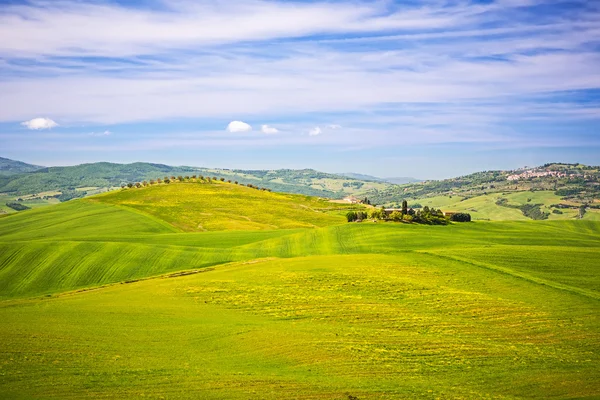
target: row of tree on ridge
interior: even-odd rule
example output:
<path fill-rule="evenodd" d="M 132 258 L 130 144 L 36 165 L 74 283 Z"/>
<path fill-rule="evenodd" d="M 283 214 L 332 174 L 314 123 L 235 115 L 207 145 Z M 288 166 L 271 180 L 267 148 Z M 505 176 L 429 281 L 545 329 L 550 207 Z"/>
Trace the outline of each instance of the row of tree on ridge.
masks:
<path fill-rule="evenodd" d="M 251 184 L 244 184 L 237 181 L 227 180 L 225 178 L 211 177 L 209 176 L 205 177 L 201 175 L 194 175 L 190 176 L 166 176 L 162 178 L 152 179 L 148 181 L 145 180 L 141 182 L 122 184 L 121 189 L 130 188 L 138 188 L 161 184 L 168 184 L 178 182 L 191 182 L 206 183 L 210 184 L 214 182 L 226 182 L 232 184 L 245 186 L 259 190 L 271 192 L 271 189 L 261 187 Z"/>

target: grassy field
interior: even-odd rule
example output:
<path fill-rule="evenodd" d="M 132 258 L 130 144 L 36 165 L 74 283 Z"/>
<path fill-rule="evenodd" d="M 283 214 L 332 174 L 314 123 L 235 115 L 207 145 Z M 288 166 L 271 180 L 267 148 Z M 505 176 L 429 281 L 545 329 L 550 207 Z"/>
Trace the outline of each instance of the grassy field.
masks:
<path fill-rule="evenodd" d="M 562 209 L 562 214 L 552 214 L 553 208 L 549 207 L 553 204 L 565 203 L 560 196 L 555 195 L 553 191 L 522 191 L 524 192 L 509 193 L 505 194 L 497 193 L 482 195 L 470 198 L 466 198 L 459 196 L 439 196 L 421 199 L 414 201 L 419 203 L 423 206 L 427 206 L 441 209 L 445 211 L 451 211 L 466 212 L 471 214 L 474 220 L 521 221 L 529 219 L 518 209 L 500 206 L 495 203 L 500 199 L 506 199 L 507 204 L 515 206 L 530 204 L 541 204 L 540 211 L 550 213 L 548 219 L 553 220 L 562 220 L 575 219 L 578 215 L 578 210 L 574 209 Z M 583 219 L 594 220 L 600 220 L 600 214 L 598 210 L 588 209 Z"/>
<path fill-rule="evenodd" d="M 202 185 L 185 183 L 115 192 L 0 218 L 0 398 L 66 399 L 70 398 L 343 399 L 600 398 L 600 223 L 591 220 L 479 222 L 438 226 L 385 223 L 344 223 L 343 208 L 312 198 L 269 193 L 227 184 Z"/>
<path fill-rule="evenodd" d="M 249 230 L 265 230 L 308 227 L 320 227 L 342 222 L 344 209 L 349 208 L 338 204 L 333 204 L 321 199 L 307 196 L 267 192 L 227 183 L 200 184 L 196 183 L 180 183 L 176 184 L 156 186 L 112 192 L 102 196 L 95 197 L 93 201 L 126 206 L 160 218 L 184 231 Z"/>

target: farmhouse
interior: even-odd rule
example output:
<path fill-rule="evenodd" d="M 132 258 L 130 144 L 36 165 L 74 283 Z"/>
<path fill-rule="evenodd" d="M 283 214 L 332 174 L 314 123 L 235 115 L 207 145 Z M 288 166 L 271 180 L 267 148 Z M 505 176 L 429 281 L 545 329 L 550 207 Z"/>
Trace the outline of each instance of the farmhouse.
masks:
<path fill-rule="evenodd" d="M 352 204 L 357 204 L 363 202 L 357 198 L 356 197 L 351 195 L 352 196 L 348 196 L 343 199 L 345 201 Z"/>
<path fill-rule="evenodd" d="M 456 214 L 460 212 L 457 211 L 442 211 L 443 215 L 446 217 L 451 217 Z"/>

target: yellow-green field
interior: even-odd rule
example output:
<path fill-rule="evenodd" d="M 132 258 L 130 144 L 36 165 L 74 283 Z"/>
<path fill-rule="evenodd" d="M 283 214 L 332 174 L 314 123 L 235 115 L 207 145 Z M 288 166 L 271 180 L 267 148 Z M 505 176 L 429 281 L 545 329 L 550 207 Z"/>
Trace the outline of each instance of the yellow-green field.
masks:
<path fill-rule="evenodd" d="M 262 399 L 433 399 L 599 398 L 600 392 L 600 223 L 592 220 L 479 222 L 438 226 L 385 223 L 345 223 L 343 206 L 308 197 L 269 193 L 235 185 L 183 183 L 125 190 L 2 217 L 0 226 L 0 398 L 17 399 L 143 398 Z"/>

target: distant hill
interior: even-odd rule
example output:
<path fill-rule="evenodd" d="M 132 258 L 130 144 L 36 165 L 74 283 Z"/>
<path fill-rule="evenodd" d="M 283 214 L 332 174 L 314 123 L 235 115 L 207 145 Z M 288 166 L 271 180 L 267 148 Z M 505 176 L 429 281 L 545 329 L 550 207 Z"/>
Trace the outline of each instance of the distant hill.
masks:
<path fill-rule="evenodd" d="M 347 177 L 354 179 L 368 181 L 384 182 L 388 180 L 377 177 L 370 175 L 363 174 L 350 172 L 345 172 L 347 173 L 340 173 L 336 175 Z"/>
<path fill-rule="evenodd" d="M 382 179 L 386 182 L 387 182 L 400 185 L 405 184 L 419 182 L 423 181 L 412 177 L 390 177 L 392 178 L 388 178 Z"/>
<path fill-rule="evenodd" d="M 507 192 L 536 191 L 547 190 L 556 191 L 558 195 L 590 202 L 599 197 L 600 193 L 600 167 L 580 164 L 550 163 L 543 166 L 504 171 L 498 170 L 484 171 L 449 179 L 426 181 L 401 185 L 391 185 L 384 190 L 370 191 L 363 193 L 378 204 L 396 202 L 406 199 L 418 199 L 442 195 L 457 195 L 469 198 L 490 193 Z"/>
<path fill-rule="evenodd" d="M 600 167 L 578 164 L 550 163 L 543 166 L 505 171 L 484 171 L 450 179 L 435 181 L 427 181 L 402 185 L 392 185 L 383 190 L 371 191 L 364 193 L 373 203 L 396 207 L 400 206 L 402 200 L 407 200 L 409 205 L 434 207 L 450 211 L 459 211 L 472 213 L 474 219 L 508 220 L 521 219 L 600 219 L 600 171 Z M 579 211 L 583 207 L 585 211 Z"/>
<path fill-rule="evenodd" d="M 263 187 L 276 191 L 332 198 L 341 198 L 347 195 L 360 193 L 369 190 L 381 190 L 390 185 L 390 183 L 361 180 L 317 171 L 312 169 L 294 170 L 287 169 L 275 170 L 241 170 L 217 169 L 183 166 L 172 166 L 141 162 L 129 164 L 119 164 L 103 162 L 73 166 L 40 168 L 29 172 L 0 177 L 0 193 L 6 193 L 15 196 L 20 196 L 55 191 L 68 192 L 63 199 L 78 197 L 96 193 L 101 189 L 118 187 L 125 184 L 160 178 L 167 176 L 186 176 L 199 175 L 215 177 Z"/>
<path fill-rule="evenodd" d="M 0 157 L 0 175 L 6 176 L 18 174 L 32 172 L 43 168 L 45 167 L 25 163 L 23 162 Z"/>
<path fill-rule="evenodd" d="M 65 167 L 40 167 L 1 158 L 5 166 L 12 165 L 11 170 L 22 169 L 35 169 L 30 172 L 0 175 L 0 213 L 14 213 L 14 209 L 8 207 L 4 204 L 21 198 L 23 206 L 38 207 L 54 202 L 92 195 L 132 183 L 173 176 L 208 176 L 243 184 L 248 184 L 269 189 L 273 191 L 337 199 L 352 195 L 361 198 L 367 197 L 372 204 L 399 207 L 402 201 L 406 200 L 413 205 L 427 205 L 444 209 L 470 212 L 478 219 L 513 219 L 519 217 L 542 219 L 579 218 L 578 207 L 585 206 L 590 212 L 585 218 L 596 218 L 595 210 L 600 206 L 600 167 L 588 166 L 580 164 L 550 163 L 542 166 L 504 171 L 484 171 L 449 179 L 417 182 L 411 177 L 386 178 L 396 184 L 374 176 L 355 173 L 331 174 L 310 169 L 294 170 L 289 169 L 267 170 L 219 169 L 147 163 L 118 164 L 104 162 Z M 509 196 L 513 193 L 544 192 L 541 196 Z"/>

